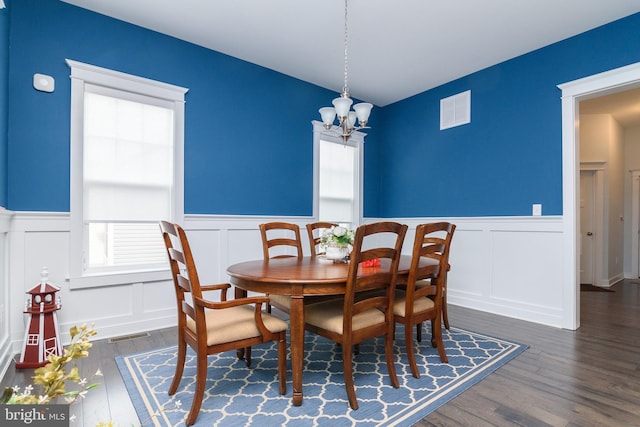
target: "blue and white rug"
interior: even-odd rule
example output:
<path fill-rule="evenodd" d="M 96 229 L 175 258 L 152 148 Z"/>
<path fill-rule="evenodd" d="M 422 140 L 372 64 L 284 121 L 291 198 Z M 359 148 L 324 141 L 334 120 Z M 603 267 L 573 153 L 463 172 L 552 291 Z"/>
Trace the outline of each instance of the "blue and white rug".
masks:
<path fill-rule="evenodd" d="M 303 378 L 303 405 L 298 407 L 293 406 L 290 364 L 288 368 L 287 394 L 283 396 L 278 393 L 277 370 L 277 352 L 275 343 L 252 348 L 252 368 L 247 368 L 243 361 L 236 358 L 235 351 L 209 356 L 208 378 L 203 402 L 195 426 L 353 426 L 410 426 L 484 378 L 525 350 L 528 346 L 456 328 L 442 331 L 449 363 L 442 363 L 435 348 L 431 347 L 429 333 L 423 334 L 423 341 L 415 348 L 421 378 L 415 379 L 411 374 L 404 347 L 402 325 L 396 328 L 396 367 L 401 388 L 395 389 L 390 384 L 385 363 L 383 339 L 361 342 L 359 355 L 354 356 L 354 382 L 360 409 L 354 411 L 349 406 L 343 379 L 341 349 L 332 342 L 316 335 L 307 333 L 305 343 L 305 364 Z M 181 426 L 191 405 L 195 381 L 195 354 L 189 349 L 183 378 L 177 393 L 171 397 L 166 394 L 175 370 L 177 347 L 173 346 L 115 358 L 128 391 L 143 426 Z"/>

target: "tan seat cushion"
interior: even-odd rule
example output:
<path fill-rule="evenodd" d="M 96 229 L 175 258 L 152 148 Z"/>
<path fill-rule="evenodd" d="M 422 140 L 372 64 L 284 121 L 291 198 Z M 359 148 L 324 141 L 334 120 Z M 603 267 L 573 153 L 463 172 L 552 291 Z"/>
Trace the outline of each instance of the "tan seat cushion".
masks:
<path fill-rule="evenodd" d="M 394 306 L 394 315 L 405 317 L 406 313 L 406 296 L 405 292 L 401 291 L 397 291 L 395 295 Z M 432 299 L 425 297 L 421 297 L 414 300 L 413 308 L 413 312 L 416 313 L 422 312 L 434 308 L 434 302 Z"/>
<path fill-rule="evenodd" d="M 260 335 L 254 319 L 254 310 L 253 306 L 240 306 L 217 310 L 208 310 L 205 312 L 207 327 L 207 346 L 255 337 Z M 288 326 L 286 322 L 275 316 L 266 313 L 262 313 L 262 317 L 266 328 L 273 332 L 280 332 L 286 330 Z M 187 318 L 187 327 L 195 333 L 196 331 L 195 321 L 191 318 Z"/>
<path fill-rule="evenodd" d="M 343 299 L 336 299 L 329 301 L 305 306 L 305 322 L 312 325 L 341 334 L 343 334 Z M 353 330 L 358 330 L 368 326 L 383 323 L 385 322 L 385 317 L 382 311 L 376 309 L 372 309 L 356 315 L 353 319 Z"/>
<path fill-rule="evenodd" d="M 269 294 L 270 303 L 274 305 L 283 307 L 287 309 L 288 310 L 290 310 L 291 304 L 291 297 L 287 295 L 286 295 Z"/>
<path fill-rule="evenodd" d="M 424 280 L 420 280 L 416 281 L 416 288 L 419 288 L 425 286 L 431 286 L 431 279 L 422 279 Z"/>

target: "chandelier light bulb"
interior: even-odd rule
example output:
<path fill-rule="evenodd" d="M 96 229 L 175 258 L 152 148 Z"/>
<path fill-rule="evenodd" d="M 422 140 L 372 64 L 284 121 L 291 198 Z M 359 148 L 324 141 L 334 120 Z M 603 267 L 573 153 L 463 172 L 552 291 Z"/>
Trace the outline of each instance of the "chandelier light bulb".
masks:
<path fill-rule="evenodd" d="M 336 113 L 338 117 L 343 118 L 347 116 L 349 112 L 351 106 L 353 101 L 349 98 L 338 97 L 340 98 L 335 98 L 332 102 L 335 108 Z"/>
<path fill-rule="evenodd" d="M 365 126 L 368 121 L 373 105 L 369 103 L 359 103 L 353 106 L 353 108 L 357 116 L 360 126 Z"/>
<path fill-rule="evenodd" d="M 319 112 L 321 115 L 323 123 L 326 129 L 330 129 L 334 122 L 336 115 L 336 113 L 335 108 L 331 107 L 324 107 L 319 109 Z"/>

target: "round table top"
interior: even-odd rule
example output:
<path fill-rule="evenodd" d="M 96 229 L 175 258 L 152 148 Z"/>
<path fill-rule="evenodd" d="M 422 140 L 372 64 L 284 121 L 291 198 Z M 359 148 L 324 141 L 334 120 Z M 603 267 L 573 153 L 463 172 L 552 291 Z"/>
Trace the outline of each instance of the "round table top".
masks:
<path fill-rule="evenodd" d="M 306 256 L 302 258 L 292 257 L 250 261 L 234 264 L 228 267 L 227 272 L 231 277 L 259 282 L 280 283 L 317 283 L 321 284 L 336 283 L 345 283 L 348 274 L 349 264 L 344 262 L 334 262 L 319 256 L 314 258 Z M 411 256 L 403 255 L 400 260 L 399 269 L 399 274 L 406 274 L 410 266 Z M 382 264 L 389 261 L 383 259 Z M 371 267 L 373 272 L 377 267 Z"/>
<path fill-rule="evenodd" d="M 336 262 L 318 257 L 314 258 L 308 257 L 299 258 L 295 257 L 276 258 L 265 261 L 261 260 L 243 262 L 229 266 L 226 272 L 232 277 L 255 281 L 263 281 L 271 283 L 286 283 L 290 284 L 302 282 L 307 283 L 345 283 L 348 272 L 349 264 L 344 262 Z"/>

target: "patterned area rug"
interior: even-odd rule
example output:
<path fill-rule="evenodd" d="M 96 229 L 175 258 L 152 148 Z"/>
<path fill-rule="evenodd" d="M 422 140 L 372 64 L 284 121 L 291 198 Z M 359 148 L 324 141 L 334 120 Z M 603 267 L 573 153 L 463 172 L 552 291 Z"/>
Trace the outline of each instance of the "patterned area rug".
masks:
<path fill-rule="evenodd" d="M 208 381 L 202 406 L 195 426 L 353 426 L 410 426 L 484 378 L 525 350 L 528 346 L 452 327 L 450 331 L 444 330 L 444 338 L 449 364 L 441 363 L 436 349 L 431 347 L 429 334 L 424 334 L 422 343 L 416 349 L 417 362 L 421 370 L 421 379 L 413 379 L 407 362 L 402 339 L 398 340 L 395 349 L 396 365 L 400 386 L 397 390 L 390 385 L 384 359 L 384 348 L 382 338 L 361 343 L 359 355 L 354 356 L 354 378 L 359 407 L 356 411 L 349 409 L 342 373 L 342 361 L 340 349 L 333 342 L 307 332 L 305 344 L 305 364 L 303 382 L 304 401 L 302 406 L 296 407 L 291 403 L 292 389 L 289 370 L 286 396 L 279 395 L 277 384 L 277 353 L 275 344 L 254 347 L 252 351 L 252 368 L 246 368 L 244 362 L 236 358 L 235 351 L 209 357 Z M 175 346 L 115 358 L 133 403 L 143 426 L 173 426 L 184 425 L 184 419 L 190 407 L 195 386 L 195 352 L 188 352 L 184 375 L 177 393 L 172 398 L 166 394 L 175 370 L 176 350 Z M 396 331 L 396 337 L 404 337 L 401 324 Z"/>

